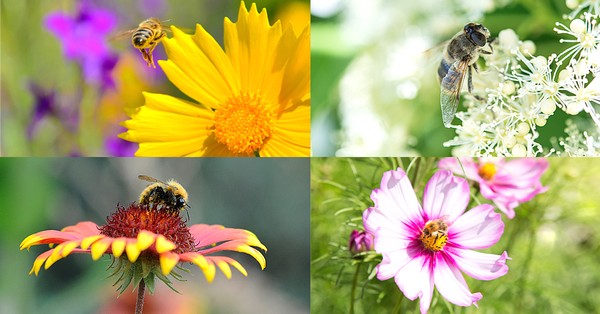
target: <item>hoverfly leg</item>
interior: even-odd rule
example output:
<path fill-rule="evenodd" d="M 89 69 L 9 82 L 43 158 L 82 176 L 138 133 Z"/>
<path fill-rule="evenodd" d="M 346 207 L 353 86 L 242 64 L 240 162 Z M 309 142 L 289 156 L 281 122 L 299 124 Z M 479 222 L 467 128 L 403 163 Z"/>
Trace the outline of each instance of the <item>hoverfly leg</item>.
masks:
<path fill-rule="evenodd" d="M 471 95 L 473 89 L 472 76 L 472 68 L 470 65 L 468 68 L 468 91 Z M 473 65 L 477 71 L 477 67 L 475 63 Z"/>

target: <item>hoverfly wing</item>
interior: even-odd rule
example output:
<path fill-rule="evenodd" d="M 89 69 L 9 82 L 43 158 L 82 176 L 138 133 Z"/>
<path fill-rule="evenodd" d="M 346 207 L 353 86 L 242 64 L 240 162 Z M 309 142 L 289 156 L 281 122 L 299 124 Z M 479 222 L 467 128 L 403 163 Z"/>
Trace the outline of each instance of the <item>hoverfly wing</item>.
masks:
<path fill-rule="evenodd" d="M 447 73 L 441 82 L 440 102 L 441 106 L 442 118 L 445 127 L 450 127 L 452 120 L 453 120 L 458 107 L 461 89 L 463 80 L 468 67 L 468 61 L 457 61 L 450 66 Z"/>

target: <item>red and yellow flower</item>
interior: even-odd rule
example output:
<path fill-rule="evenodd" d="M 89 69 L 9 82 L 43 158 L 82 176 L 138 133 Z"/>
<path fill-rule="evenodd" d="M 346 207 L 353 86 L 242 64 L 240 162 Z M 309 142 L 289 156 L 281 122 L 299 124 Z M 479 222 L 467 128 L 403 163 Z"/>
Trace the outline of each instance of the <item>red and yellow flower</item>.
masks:
<path fill-rule="evenodd" d="M 256 259 L 262 269 L 266 267 L 265 256 L 257 249 L 268 250 L 251 231 L 229 228 L 219 225 L 198 224 L 188 227 L 178 214 L 164 210 L 158 206 L 134 203 L 126 207 L 121 207 L 107 219 L 107 225 L 101 226 L 89 221 L 80 222 L 75 225 L 66 227 L 61 230 L 47 230 L 35 233 L 25 238 L 20 245 L 20 250 L 27 249 L 35 245 L 49 244 L 52 248 L 39 255 L 34 262 L 30 274 L 38 275 L 41 268 L 47 269 L 60 260 L 74 253 L 89 253 L 94 261 L 99 260 L 104 255 L 109 255 L 116 259 L 114 274 L 120 274 L 120 292 L 124 291 L 132 281 L 135 285 L 142 280 L 152 293 L 155 276 L 171 287 L 171 283 L 166 276 L 171 275 L 178 280 L 179 276 L 174 270 L 178 263 L 188 262 L 197 265 L 210 283 L 215 278 L 217 266 L 228 279 L 232 276 L 231 266 L 247 277 L 247 271 L 241 264 L 232 258 L 213 254 L 225 251 L 234 251 L 248 254 Z"/>

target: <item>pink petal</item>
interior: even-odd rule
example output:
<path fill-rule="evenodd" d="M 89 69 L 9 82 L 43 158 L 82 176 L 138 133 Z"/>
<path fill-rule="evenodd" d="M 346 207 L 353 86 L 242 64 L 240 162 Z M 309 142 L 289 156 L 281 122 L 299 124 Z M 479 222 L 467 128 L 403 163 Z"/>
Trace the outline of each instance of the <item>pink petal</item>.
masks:
<path fill-rule="evenodd" d="M 510 259 L 505 251 L 500 255 L 481 253 L 476 251 L 460 249 L 446 251 L 454 260 L 458 268 L 471 277 L 480 280 L 492 280 L 504 275 L 509 271 L 505 261 Z"/>
<path fill-rule="evenodd" d="M 375 207 L 379 209 L 384 216 L 393 221 L 394 224 L 407 223 L 412 221 L 416 222 L 422 220 L 422 210 L 411 184 L 405 173 L 402 169 L 399 168 L 395 171 L 388 171 L 384 173 L 381 182 L 380 188 L 374 190 L 371 194 L 371 199 L 375 202 Z"/>
<path fill-rule="evenodd" d="M 412 244 L 407 246 L 402 249 L 392 250 L 380 252 L 383 256 L 382 262 L 378 265 L 377 272 L 379 280 L 386 280 L 396 276 L 400 269 L 410 262 L 411 262 L 413 258 L 421 253 L 422 249 L 413 242 Z"/>
<path fill-rule="evenodd" d="M 384 211 L 378 208 L 373 207 L 366 209 L 363 215 L 363 223 L 365 230 L 374 236 L 376 248 L 378 242 L 385 241 L 381 238 L 390 238 L 394 241 L 406 241 L 415 236 L 419 231 L 418 227 L 412 227 L 401 221 L 399 221 L 386 215 L 389 211 Z M 400 209 L 396 209 L 396 211 L 400 211 Z M 412 232 L 410 230 L 418 230 Z"/>
<path fill-rule="evenodd" d="M 482 298 L 481 293 L 471 293 L 460 271 L 456 266 L 449 264 L 443 254 L 435 254 L 436 261 L 436 265 L 434 269 L 434 274 L 433 274 L 435 285 L 442 296 L 447 300 L 454 304 L 461 306 L 469 306 L 475 303 Z"/>
<path fill-rule="evenodd" d="M 477 180 L 480 178 L 478 172 L 478 165 L 473 159 L 469 157 L 460 158 L 450 157 L 446 157 L 448 158 L 443 158 L 439 161 L 438 166 L 439 169 L 448 170 L 452 171 L 455 175 L 463 176 L 471 180 Z"/>
<path fill-rule="evenodd" d="M 505 163 L 501 168 L 513 176 L 518 176 L 521 180 L 530 181 L 534 180 L 538 180 L 548 167 L 548 161 L 544 158 L 521 158 L 517 159 L 513 159 Z"/>
<path fill-rule="evenodd" d="M 500 210 L 507 215 L 507 218 L 512 219 L 514 218 L 515 214 L 514 208 L 516 208 L 519 204 L 518 200 L 512 199 L 508 199 L 500 197 L 496 197 L 493 201 L 497 206 L 499 210 Z"/>
<path fill-rule="evenodd" d="M 440 170 L 434 174 L 425 187 L 423 199 L 423 209 L 427 216 L 426 218 L 430 220 L 439 218 L 446 215 L 448 219 L 451 223 L 464 212 L 470 199 L 470 192 L 467 180 L 454 176 L 450 170 Z"/>
<path fill-rule="evenodd" d="M 500 214 L 494 212 L 494 207 L 488 204 L 482 204 L 470 210 L 455 220 L 448 230 L 448 245 L 465 248 L 476 249 L 488 248 L 493 245 L 499 240 L 503 233 L 504 227 Z"/>
<path fill-rule="evenodd" d="M 422 254 L 417 256 L 416 256 L 407 264 L 399 270 L 395 277 L 395 282 L 406 297 L 411 300 L 415 300 L 418 296 L 420 299 L 420 308 L 422 313 L 426 313 L 428 311 L 431 301 L 434 287 L 430 259 L 429 255 Z"/>

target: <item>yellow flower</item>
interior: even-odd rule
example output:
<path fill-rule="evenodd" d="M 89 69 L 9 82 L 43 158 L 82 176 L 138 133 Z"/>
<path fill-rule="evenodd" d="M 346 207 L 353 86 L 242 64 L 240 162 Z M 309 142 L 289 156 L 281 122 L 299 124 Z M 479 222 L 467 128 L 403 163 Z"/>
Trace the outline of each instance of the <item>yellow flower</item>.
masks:
<path fill-rule="evenodd" d="M 129 130 L 119 136 L 129 141 L 141 143 L 135 156 L 310 156 L 310 38 L 308 22 L 300 34 L 296 33 L 289 22 L 283 28 L 280 20 L 270 26 L 266 10 L 258 11 L 254 3 L 248 12 L 242 0 L 236 24 L 225 18 L 224 27 L 224 49 L 198 24 L 194 35 L 185 34 L 172 25 L 173 37 L 162 40 L 169 60 L 158 62 L 171 82 L 194 101 L 190 101 L 162 94 L 144 93 L 145 105 L 132 114 L 130 119 L 122 124 Z"/>

